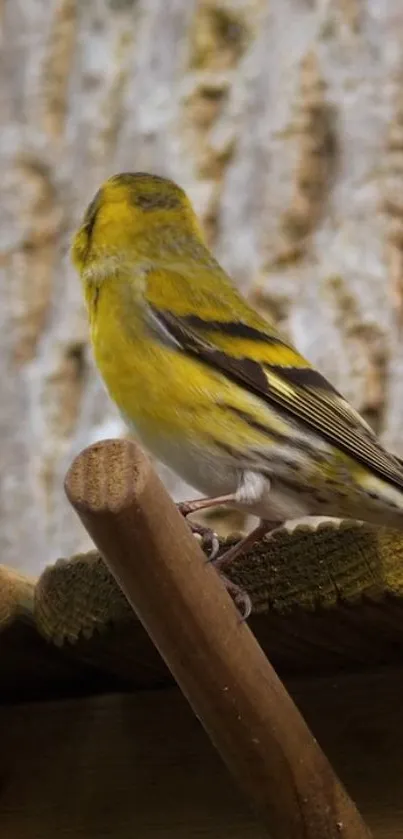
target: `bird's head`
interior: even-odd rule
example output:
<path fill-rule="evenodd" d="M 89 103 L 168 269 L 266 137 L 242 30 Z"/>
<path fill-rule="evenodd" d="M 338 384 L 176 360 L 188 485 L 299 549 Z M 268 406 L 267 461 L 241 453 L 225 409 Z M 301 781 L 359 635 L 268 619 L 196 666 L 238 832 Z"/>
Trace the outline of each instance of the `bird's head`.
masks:
<path fill-rule="evenodd" d="M 81 225 L 73 241 L 72 250 L 73 263 L 81 275 L 93 268 L 95 263 L 108 259 L 112 266 L 114 258 L 117 263 L 136 258 L 158 256 L 158 249 L 164 236 L 169 238 L 170 231 L 180 231 L 184 234 L 197 232 L 200 236 L 200 230 L 192 207 L 184 191 L 179 186 L 169 179 L 145 173 L 122 173 L 111 177 L 100 188 L 87 208 Z"/>

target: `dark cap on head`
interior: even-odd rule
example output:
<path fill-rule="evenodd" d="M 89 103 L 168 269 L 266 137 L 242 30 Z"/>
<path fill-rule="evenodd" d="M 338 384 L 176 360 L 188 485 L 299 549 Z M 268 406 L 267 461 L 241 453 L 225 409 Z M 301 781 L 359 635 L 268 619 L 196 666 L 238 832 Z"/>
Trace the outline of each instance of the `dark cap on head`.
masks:
<path fill-rule="evenodd" d="M 183 202 L 185 195 L 182 189 L 172 181 L 163 177 L 140 172 L 138 173 L 122 173 L 114 176 L 106 183 L 130 187 L 128 198 L 133 205 L 138 207 L 145 211 L 152 211 L 158 209 L 173 209 L 180 206 Z"/>

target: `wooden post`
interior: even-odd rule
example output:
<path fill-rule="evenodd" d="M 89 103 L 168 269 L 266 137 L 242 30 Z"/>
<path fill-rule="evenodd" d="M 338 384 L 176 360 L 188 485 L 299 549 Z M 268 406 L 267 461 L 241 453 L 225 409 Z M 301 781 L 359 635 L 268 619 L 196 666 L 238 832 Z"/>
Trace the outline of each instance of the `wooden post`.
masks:
<path fill-rule="evenodd" d="M 65 485 L 67 495 L 119 584 L 151 637 L 223 759 L 246 793 L 251 805 L 260 813 L 272 839 L 367 839 L 370 833 L 247 625 L 240 622 L 237 611 L 213 567 L 205 562 L 205 556 L 139 446 L 127 441 L 110 440 L 94 444 L 79 455 L 68 472 Z"/>

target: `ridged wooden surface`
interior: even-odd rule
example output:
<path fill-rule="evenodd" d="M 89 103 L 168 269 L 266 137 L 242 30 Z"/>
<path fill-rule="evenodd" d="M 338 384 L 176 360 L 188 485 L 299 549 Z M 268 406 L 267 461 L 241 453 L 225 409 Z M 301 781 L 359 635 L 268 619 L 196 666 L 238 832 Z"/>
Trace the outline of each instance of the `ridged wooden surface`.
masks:
<path fill-rule="evenodd" d="M 263 648 L 281 676 L 296 675 L 318 677 L 347 671 L 368 672 L 377 667 L 401 666 L 403 654 L 403 541 L 400 534 L 347 523 L 314 528 L 300 527 L 292 532 L 283 529 L 273 541 L 263 541 L 230 571 L 232 577 L 250 592 L 256 608 L 249 623 Z M 153 645 L 97 553 L 93 551 L 58 561 L 43 572 L 38 580 L 28 579 L 4 567 L 0 571 L 0 662 L 3 699 L 47 697 L 125 688 L 156 687 L 171 681 L 168 672 Z"/>

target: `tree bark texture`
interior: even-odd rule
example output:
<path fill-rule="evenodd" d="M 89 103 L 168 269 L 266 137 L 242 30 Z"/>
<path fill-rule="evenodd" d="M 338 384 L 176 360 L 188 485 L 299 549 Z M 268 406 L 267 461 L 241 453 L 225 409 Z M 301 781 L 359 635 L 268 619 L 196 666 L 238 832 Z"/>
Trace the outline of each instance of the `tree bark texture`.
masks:
<path fill-rule="evenodd" d="M 73 229 L 100 182 L 115 171 L 142 170 L 168 175 L 184 185 L 202 219 L 212 248 L 244 291 L 286 331 L 302 352 L 353 402 L 390 448 L 403 455 L 403 5 L 395 0 L 80 0 L 4 0 L 0 6 L 3 35 L 1 55 L 0 218 L 0 560 L 29 570 L 88 545 L 63 492 L 63 476 L 75 453 L 95 439 L 123 434 L 123 427 L 94 370 L 80 288 L 67 254 Z M 189 491 L 169 474 L 163 474 L 178 498 Z"/>

